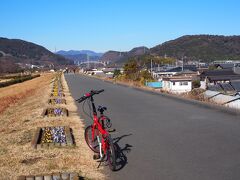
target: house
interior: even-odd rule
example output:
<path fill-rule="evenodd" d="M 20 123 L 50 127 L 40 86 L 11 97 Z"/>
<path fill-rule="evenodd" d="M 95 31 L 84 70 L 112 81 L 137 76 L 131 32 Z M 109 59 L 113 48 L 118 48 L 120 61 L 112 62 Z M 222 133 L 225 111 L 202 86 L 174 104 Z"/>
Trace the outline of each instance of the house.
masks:
<path fill-rule="evenodd" d="M 162 86 L 163 90 L 174 93 L 181 93 L 188 92 L 192 90 L 192 77 L 186 76 L 175 76 L 171 77 L 167 77 L 163 78 L 162 82 Z"/>
<path fill-rule="evenodd" d="M 227 82 L 229 83 L 218 83 L 213 85 L 209 85 L 207 86 L 207 90 L 215 91 L 224 93 L 225 94 L 236 94 L 236 90 L 234 88 L 231 84 L 231 82 Z"/>
<path fill-rule="evenodd" d="M 223 92 L 227 94 L 231 94 L 234 93 L 239 92 L 239 86 L 238 88 L 240 81 L 240 68 L 239 66 L 235 64 L 233 68 L 221 69 L 215 70 L 211 70 L 205 71 L 201 73 L 200 78 L 201 87 L 202 89 L 206 89 L 214 91 Z"/>
<path fill-rule="evenodd" d="M 231 69 L 235 66 L 234 65 L 233 63 L 225 63 L 221 64 L 214 64 L 214 66 L 218 69 Z"/>
<path fill-rule="evenodd" d="M 240 93 L 240 80 L 232 80 L 230 83 L 233 88 L 234 88 L 237 93 Z"/>
<path fill-rule="evenodd" d="M 185 65 L 182 67 L 183 66 L 167 67 L 162 67 L 158 70 L 153 72 L 153 77 L 156 79 L 160 79 L 164 77 L 174 76 L 175 75 L 182 72 L 183 71 L 193 72 L 197 72 L 197 69 L 195 65 Z"/>
<path fill-rule="evenodd" d="M 240 69 L 239 67 L 235 67 L 231 69 L 224 69 L 212 70 L 204 71 L 200 74 L 200 78 L 201 88 L 206 89 L 210 85 L 215 85 L 221 83 L 229 83 L 231 81 L 236 80 L 240 80 Z"/>
<path fill-rule="evenodd" d="M 193 71 L 187 69 L 185 70 L 184 70 L 175 74 L 174 76 L 187 76 L 192 78 L 192 80 L 196 80 L 199 79 L 198 75 L 199 77 L 199 72 Z"/>

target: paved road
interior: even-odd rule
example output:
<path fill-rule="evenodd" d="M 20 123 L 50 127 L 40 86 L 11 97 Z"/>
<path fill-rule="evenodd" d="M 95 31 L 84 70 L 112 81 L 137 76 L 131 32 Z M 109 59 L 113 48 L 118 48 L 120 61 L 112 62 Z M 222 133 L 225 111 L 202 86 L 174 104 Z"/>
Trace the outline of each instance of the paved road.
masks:
<path fill-rule="evenodd" d="M 95 98 L 97 103 L 104 103 L 108 108 L 108 114 L 111 118 L 115 127 L 118 131 L 113 135 L 116 139 L 122 151 L 121 169 L 118 172 L 110 173 L 110 179 L 144 179 L 175 180 L 240 180 L 240 117 L 235 116 L 210 109 L 189 104 L 146 92 L 144 92 L 130 88 L 112 84 L 95 79 L 78 75 L 66 75 L 66 79 L 70 87 L 73 97 L 76 98 L 91 89 L 99 89 L 103 88 L 107 91 Z M 81 106 L 78 111 L 82 114 Z M 86 124 L 91 123 L 87 119 Z"/>

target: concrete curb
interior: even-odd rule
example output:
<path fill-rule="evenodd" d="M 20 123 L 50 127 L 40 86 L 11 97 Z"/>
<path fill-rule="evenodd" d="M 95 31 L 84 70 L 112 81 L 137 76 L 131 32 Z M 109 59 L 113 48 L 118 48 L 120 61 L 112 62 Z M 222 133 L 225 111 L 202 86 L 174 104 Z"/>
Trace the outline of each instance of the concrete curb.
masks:
<path fill-rule="evenodd" d="M 198 101 L 193 99 L 189 99 L 177 96 L 177 95 L 163 93 L 148 89 L 142 89 L 144 88 L 129 85 L 117 82 L 114 82 L 102 79 L 97 77 L 91 76 L 86 76 L 92 78 L 99 80 L 101 80 L 105 82 L 117 85 L 124 87 L 131 88 L 140 91 L 148 93 L 155 95 L 159 95 L 163 97 L 168 98 L 179 101 L 187 103 L 187 104 L 196 105 L 200 107 L 211 109 L 215 110 L 219 112 L 223 112 L 228 114 L 236 116 L 240 116 L 240 111 L 236 109 L 226 107 L 219 105 L 213 104 L 206 102 Z"/>

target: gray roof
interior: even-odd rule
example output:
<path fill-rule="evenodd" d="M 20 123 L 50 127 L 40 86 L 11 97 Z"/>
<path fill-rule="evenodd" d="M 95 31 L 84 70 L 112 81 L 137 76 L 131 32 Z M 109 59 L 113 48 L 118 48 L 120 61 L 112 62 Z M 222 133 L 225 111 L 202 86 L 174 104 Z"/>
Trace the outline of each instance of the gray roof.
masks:
<path fill-rule="evenodd" d="M 240 92 L 240 80 L 233 80 L 235 81 L 231 81 L 231 84 L 237 92 Z"/>
<path fill-rule="evenodd" d="M 234 64 L 230 63 L 227 63 L 223 64 L 218 64 L 214 65 L 217 67 L 221 67 L 223 69 L 230 69 L 234 67 Z"/>
<path fill-rule="evenodd" d="M 240 80 L 240 74 L 236 74 L 233 70 L 234 69 L 221 69 L 219 70 L 208 70 L 201 73 L 200 77 L 202 80 L 206 78 L 206 77 L 211 81 L 209 82 L 216 81 L 222 81 L 222 80 L 224 81 L 229 80 L 227 81 L 234 80 Z"/>

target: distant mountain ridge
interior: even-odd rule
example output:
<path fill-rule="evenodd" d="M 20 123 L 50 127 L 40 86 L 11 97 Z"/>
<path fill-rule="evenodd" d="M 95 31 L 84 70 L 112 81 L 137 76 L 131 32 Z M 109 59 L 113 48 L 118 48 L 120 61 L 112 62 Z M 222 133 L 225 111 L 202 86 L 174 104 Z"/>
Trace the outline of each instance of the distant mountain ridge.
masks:
<path fill-rule="evenodd" d="M 174 40 L 168 41 L 149 49 L 145 47 L 140 47 L 134 48 L 127 52 L 113 51 L 109 51 L 104 54 L 103 55 L 100 60 L 107 62 L 120 64 L 126 62 L 129 58 L 134 57 L 150 54 L 155 56 L 170 57 L 177 59 L 194 60 L 200 60 L 204 62 L 210 62 L 216 60 L 240 60 L 240 36 L 229 36 L 207 35 L 187 35 L 181 37 Z"/>
<path fill-rule="evenodd" d="M 51 52 L 45 48 L 39 45 L 33 43 L 18 39 L 14 39 L 0 38 L 0 50 L 1 54 L 0 59 L 1 60 L 9 59 L 7 60 L 16 63 L 28 63 L 38 65 L 44 65 L 53 64 L 57 65 L 64 64 L 71 64 L 71 62 L 63 57 L 59 55 L 57 55 Z"/>
<path fill-rule="evenodd" d="M 129 58 L 142 55 L 149 53 L 150 50 L 146 47 L 144 46 L 140 46 L 142 47 L 138 47 L 134 48 L 131 50 L 127 52 L 113 51 L 109 51 L 103 54 L 103 55 L 100 60 L 100 61 L 105 62 L 118 63 L 122 63 L 128 60 L 128 58 Z"/>
<path fill-rule="evenodd" d="M 227 36 L 207 35 L 188 35 L 180 37 L 174 40 L 168 41 L 162 44 L 156 46 L 150 49 L 150 53 L 160 56 L 168 56 L 173 57 L 179 59 L 184 58 L 194 60 L 212 61 L 215 60 L 229 60 L 227 59 L 236 60 L 240 60 L 240 36 Z"/>
<path fill-rule="evenodd" d="M 63 55 L 63 56 L 66 55 L 72 55 L 87 54 L 89 56 L 96 56 L 100 57 L 104 54 L 102 53 L 97 53 L 93 51 L 89 50 L 71 50 L 67 51 L 62 50 L 58 51 L 57 50 L 56 54 Z"/>
<path fill-rule="evenodd" d="M 55 54 L 49 51 L 45 48 L 36 44 L 18 39 L 14 39 L 0 38 L 0 71 L 11 71 L 16 64 L 17 63 L 27 63 L 37 65 L 64 65 L 71 64 L 75 61 L 85 61 L 89 58 L 90 61 L 98 61 L 109 62 L 113 64 L 122 64 L 132 58 L 140 59 L 141 55 L 161 56 L 165 56 L 178 59 L 193 60 L 209 61 L 210 62 L 216 60 L 240 60 L 240 36 L 229 36 L 207 35 L 187 35 L 158 45 L 149 49 L 143 46 L 134 48 L 127 52 L 113 51 L 109 51 L 105 53 L 97 53 L 93 51 L 87 50 L 75 51 L 77 50 L 64 51 L 60 51 Z"/>
<path fill-rule="evenodd" d="M 87 61 L 89 57 L 90 62 L 91 61 L 98 61 L 103 54 L 104 53 L 97 53 L 93 51 L 89 50 L 71 50 L 67 51 L 61 50 L 55 53 L 63 56 L 68 59 L 75 61 Z"/>

